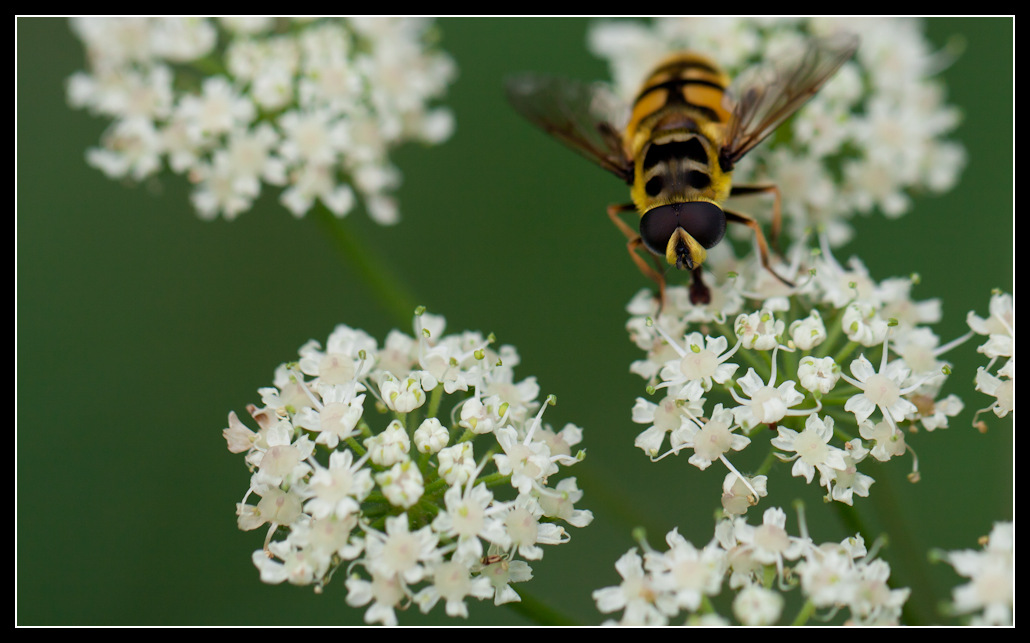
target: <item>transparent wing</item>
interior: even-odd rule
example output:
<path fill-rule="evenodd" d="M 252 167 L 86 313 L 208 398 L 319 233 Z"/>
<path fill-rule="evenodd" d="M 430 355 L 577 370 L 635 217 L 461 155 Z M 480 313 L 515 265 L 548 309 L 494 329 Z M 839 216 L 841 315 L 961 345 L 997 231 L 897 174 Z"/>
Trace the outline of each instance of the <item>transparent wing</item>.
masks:
<path fill-rule="evenodd" d="M 632 181 L 633 167 L 623 148 L 620 124 L 625 122 L 629 109 L 605 86 L 598 83 L 585 83 L 544 75 L 524 74 L 508 78 L 505 84 L 507 98 L 516 111 L 547 133 L 628 183 Z"/>
<path fill-rule="evenodd" d="M 812 97 L 821 87 L 857 50 L 859 38 L 852 34 L 840 33 L 832 36 L 810 40 L 806 47 L 795 55 L 748 71 L 736 78 L 727 91 L 727 99 L 732 101 L 732 118 L 720 159 L 731 168 L 748 152 L 762 141 Z"/>

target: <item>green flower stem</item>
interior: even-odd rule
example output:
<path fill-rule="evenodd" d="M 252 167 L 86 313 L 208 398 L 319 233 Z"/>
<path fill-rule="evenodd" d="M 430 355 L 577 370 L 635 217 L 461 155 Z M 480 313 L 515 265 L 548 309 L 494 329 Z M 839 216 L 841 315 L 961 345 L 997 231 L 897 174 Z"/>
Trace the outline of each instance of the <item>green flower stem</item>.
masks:
<path fill-rule="evenodd" d="M 867 527 L 854 507 L 840 502 L 833 502 L 832 504 L 845 528 L 846 533 L 853 534 L 857 533 L 861 534 L 868 544 L 872 542 L 871 535 Z"/>
<path fill-rule="evenodd" d="M 841 364 L 844 359 L 850 355 L 853 355 L 856 350 L 860 347 L 860 343 L 853 341 L 849 341 L 832 357 L 837 364 Z"/>
<path fill-rule="evenodd" d="M 761 475 L 768 475 L 768 474 L 772 467 L 778 460 L 776 457 L 776 452 L 774 449 L 770 449 L 758 469 L 754 472 L 754 476 Z"/>
<path fill-rule="evenodd" d="M 513 589 L 519 594 L 521 601 L 504 604 L 517 613 L 523 616 L 537 625 L 544 626 L 575 626 L 581 624 L 550 607 L 534 597 L 523 589 L 512 585 Z"/>
<path fill-rule="evenodd" d="M 804 604 L 792 623 L 791 626 L 804 626 L 810 618 L 816 613 L 816 607 L 810 599 Z"/>
<path fill-rule="evenodd" d="M 497 486 L 503 484 L 510 483 L 511 475 L 507 473 L 507 475 L 496 472 L 485 476 L 481 476 L 478 481 L 485 484 L 488 488 Z"/>
<path fill-rule="evenodd" d="M 911 589 L 910 599 L 904 602 L 901 622 L 907 625 L 928 625 L 938 622 L 936 611 L 938 603 L 946 599 L 940 595 L 941 588 L 928 575 L 928 568 L 920 563 L 926 560 L 926 550 L 917 542 L 911 519 L 895 499 L 903 495 L 893 491 L 894 481 L 889 475 L 877 476 L 877 484 L 880 488 L 878 494 L 871 494 L 870 501 L 884 532 L 891 535 L 889 543 L 892 572 L 887 584 L 892 588 L 907 587 Z M 895 574 L 895 562 L 899 564 Z"/>
<path fill-rule="evenodd" d="M 366 452 L 362 444 L 352 437 L 346 439 L 346 443 L 352 450 L 359 459 L 364 456 Z"/>
<path fill-rule="evenodd" d="M 426 417 L 429 418 L 437 417 L 443 394 L 444 394 L 444 385 L 441 383 L 434 388 L 430 396 Z"/>
<path fill-rule="evenodd" d="M 416 305 L 414 298 L 406 286 L 389 267 L 387 263 L 355 234 L 346 218 L 335 217 L 323 204 L 318 203 L 314 210 L 315 218 L 331 238 L 344 260 L 366 285 L 382 309 L 386 312 L 403 328 L 409 327 Z"/>
<path fill-rule="evenodd" d="M 841 320 L 843 312 L 838 310 L 831 315 L 823 319 L 824 326 L 827 328 L 827 336 L 823 341 L 812 353 L 819 358 L 826 357 L 837 344 L 843 332 Z"/>

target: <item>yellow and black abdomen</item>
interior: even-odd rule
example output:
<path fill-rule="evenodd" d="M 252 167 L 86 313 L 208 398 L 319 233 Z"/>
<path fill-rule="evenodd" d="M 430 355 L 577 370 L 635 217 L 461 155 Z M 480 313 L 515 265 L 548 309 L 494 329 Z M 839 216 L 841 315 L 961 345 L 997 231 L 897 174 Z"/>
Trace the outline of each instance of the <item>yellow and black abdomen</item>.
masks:
<path fill-rule="evenodd" d="M 665 59 L 650 73 L 635 97 L 630 118 L 625 131 L 625 140 L 632 146 L 644 126 L 649 130 L 655 126 L 645 122 L 672 110 L 685 116 L 689 114 L 700 124 L 710 122 L 725 125 L 729 120 L 730 114 L 723 105 L 723 97 L 730 79 L 715 63 L 705 56 L 690 52 L 680 52 Z M 631 154 L 639 150 L 634 148 L 626 151 Z"/>
<path fill-rule="evenodd" d="M 669 57 L 656 67 L 644 82 L 636 97 L 625 134 L 626 152 L 634 161 L 634 178 L 631 196 L 641 214 L 660 205 L 698 200 L 720 202 L 729 194 L 730 176 L 720 170 L 718 162 L 719 149 L 731 116 L 723 101 L 729 77 L 707 57 L 688 52 L 682 52 Z"/>

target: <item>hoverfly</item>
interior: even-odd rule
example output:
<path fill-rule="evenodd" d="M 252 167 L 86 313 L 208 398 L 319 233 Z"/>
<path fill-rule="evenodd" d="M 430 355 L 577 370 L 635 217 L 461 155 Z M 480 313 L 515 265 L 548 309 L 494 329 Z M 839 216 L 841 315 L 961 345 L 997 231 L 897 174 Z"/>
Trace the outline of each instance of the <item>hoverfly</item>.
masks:
<path fill-rule="evenodd" d="M 748 226 L 755 234 L 762 265 L 784 283 L 793 285 L 770 268 L 769 245 L 758 221 L 748 215 L 724 209 L 721 204 L 729 197 L 760 193 L 774 194 L 771 238 L 775 244 L 781 227 L 780 194 L 776 185 L 732 185 L 732 171 L 740 160 L 802 106 L 855 53 L 859 40 L 851 33 L 813 39 L 794 56 L 749 70 L 731 83 L 729 76 L 707 57 L 693 52 L 680 52 L 667 57 L 646 77 L 631 106 L 620 102 L 606 86 L 532 74 L 513 77 L 506 82 L 507 97 L 514 108 L 535 125 L 628 183 L 632 202 L 608 206 L 608 216 L 627 237 L 627 251 L 642 273 L 658 283 L 660 301 L 664 305 L 665 271 L 670 265 L 693 272 L 689 298 L 693 304 L 708 303 L 711 296 L 700 275 L 708 251 L 722 240 L 728 222 Z M 633 210 L 639 214 L 639 230 L 632 229 L 619 215 Z M 655 263 L 653 269 L 637 251 L 643 245 Z"/>

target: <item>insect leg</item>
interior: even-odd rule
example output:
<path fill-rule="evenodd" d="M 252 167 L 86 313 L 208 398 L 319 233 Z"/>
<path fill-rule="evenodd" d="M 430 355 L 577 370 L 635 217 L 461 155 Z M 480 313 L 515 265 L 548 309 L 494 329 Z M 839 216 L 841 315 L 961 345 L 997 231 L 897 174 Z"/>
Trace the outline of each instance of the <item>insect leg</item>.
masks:
<path fill-rule="evenodd" d="M 664 273 L 650 267 L 637 251 L 638 248 L 644 244 L 640 236 L 637 236 L 627 242 L 627 248 L 632 259 L 643 274 L 657 283 L 659 287 L 659 303 L 660 309 L 664 307 L 665 278 Z M 656 260 L 656 265 L 660 265 Z"/>
<path fill-rule="evenodd" d="M 636 250 L 644 244 L 639 234 L 621 219 L 619 218 L 619 214 L 630 211 L 637 211 L 633 203 L 624 204 L 613 204 L 608 207 L 607 211 L 611 220 L 628 239 L 627 248 L 632 259 L 642 273 L 659 285 L 659 300 L 660 306 L 664 306 L 664 300 L 665 280 L 663 266 L 653 254 L 646 252 L 655 264 L 655 268 L 649 266 Z"/>
<path fill-rule="evenodd" d="M 773 217 L 770 238 L 771 244 L 775 251 L 779 252 L 778 240 L 782 226 L 781 203 L 781 194 L 778 188 L 775 184 L 768 184 L 766 185 L 735 185 L 731 187 L 730 197 L 772 192 L 774 194 Z"/>
<path fill-rule="evenodd" d="M 724 210 L 725 215 L 728 222 L 736 223 L 745 225 L 751 228 L 755 234 L 758 244 L 761 262 L 764 268 L 774 275 L 783 283 L 789 287 L 793 287 L 794 284 L 776 273 L 772 268 L 769 261 L 769 247 L 760 225 L 754 218 L 740 213 Z"/>
<path fill-rule="evenodd" d="M 617 216 L 624 212 L 635 211 L 637 207 L 632 203 L 625 203 L 623 204 L 613 204 L 607 207 L 607 211 L 608 215 L 613 223 L 619 228 L 628 239 L 634 239 L 640 235 Z"/>

